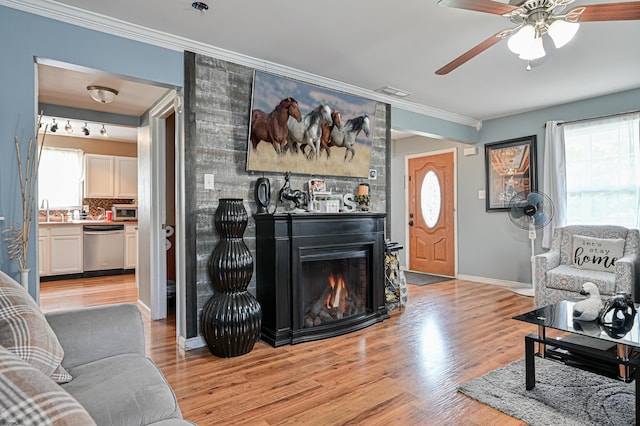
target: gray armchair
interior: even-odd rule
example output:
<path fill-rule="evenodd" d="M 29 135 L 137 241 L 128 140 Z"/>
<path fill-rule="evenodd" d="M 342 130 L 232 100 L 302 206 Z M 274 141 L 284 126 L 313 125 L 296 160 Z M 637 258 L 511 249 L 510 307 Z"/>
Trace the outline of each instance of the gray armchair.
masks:
<path fill-rule="evenodd" d="M 583 283 L 590 281 L 596 284 L 602 297 L 606 297 L 622 291 L 632 294 L 635 302 L 639 302 L 640 294 L 640 289 L 636 289 L 636 280 L 640 279 L 640 234 L 638 230 L 612 225 L 572 225 L 555 228 L 550 252 L 534 256 L 535 285 L 535 304 L 539 307 L 551 304 L 561 300 L 574 300 L 581 297 L 579 293 Z M 573 235 L 606 239 L 624 239 L 623 257 L 619 258 L 613 267 L 613 272 L 597 271 L 573 267 Z"/>

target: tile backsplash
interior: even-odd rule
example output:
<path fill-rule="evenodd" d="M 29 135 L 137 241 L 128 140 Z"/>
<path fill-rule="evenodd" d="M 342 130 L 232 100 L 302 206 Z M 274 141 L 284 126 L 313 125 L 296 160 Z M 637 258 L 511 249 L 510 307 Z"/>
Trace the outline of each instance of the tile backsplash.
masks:
<path fill-rule="evenodd" d="M 88 214 L 95 218 L 101 213 L 100 208 L 104 208 L 106 211 L 111 210 L 112 204 L 133 204 L 135 200 L 129 199 L 108 199 L 88 198 L 83 199 L 83 206 L 89 206 Z M 50 210 L 50 216 L 53 218 L 59 218 L 61 213 L 66 215 L 68 210 Z M 40 216 L 46 216 L 46 210 L 40 210 L 39 212 Z"/>
<path fill-rule="evenodd" d="M 132 204 L 135 202 L 131 199 L 105 199 L 91 198 L 87 198 L 83 200 L 83 205 L 88 205 L 89 209 L 88 214 L 97 217 L 100 213 L 99 207 L 103 208 L 106 210 L 111 210 L 113 204 Z"/>

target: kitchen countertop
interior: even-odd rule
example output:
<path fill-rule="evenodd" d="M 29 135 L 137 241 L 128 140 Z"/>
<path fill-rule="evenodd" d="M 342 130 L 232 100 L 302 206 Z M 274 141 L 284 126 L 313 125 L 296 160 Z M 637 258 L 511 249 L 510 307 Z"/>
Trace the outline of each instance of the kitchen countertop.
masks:
<path fill-rule="evenodd" d="M 117 221 L 95 220 L 74 220 L 65 222 L 57 221 L 52 221 L 48 222 L 44 221 L 39 221 L 39 226 L 43 227 L 47 227 L 51 226 L 55 227 L 60 226 L 83 225 L 128 225 L 137 225 L 138 221 Z"/>

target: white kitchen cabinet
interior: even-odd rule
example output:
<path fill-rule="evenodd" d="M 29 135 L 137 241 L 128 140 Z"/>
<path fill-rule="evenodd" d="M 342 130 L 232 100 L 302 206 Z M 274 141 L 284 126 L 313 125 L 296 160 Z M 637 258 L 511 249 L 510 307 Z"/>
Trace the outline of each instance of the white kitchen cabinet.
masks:
<path fill-rule="evenodd" d="M 115 193 L 114 186 L 114 168 L 115 161 L 114 156 L 110 156 L 91 154 L 85 154 L 85 198 L 113 198 Z"/>
<path fill-rule="evenodd" d="M 85 154 L 85 198 L 137 198 L 137 158 L 94 154 Z"/>
<path fill-rule="evenodd" d="M 138 194 L 137 179 L 137 158 L 133 157 L 114 157 L 115 161 L 114 188 L 115 194 L 115 198 L 137 198 Z"/>
<path fill-rule="evenodd" d="M 49 245 L 50 249 L 50 275 L 74 274 L 83 272 L 83 229 L 82 225 L 65 225 L 50 228 L 50 241 Z"/>
<path fill-rule="evenodd" d="M 50 275 L 50 259 L 51 255 L 50 242 L 50 228 L 40 227 L 39 230 L 39 243 L 38 247 L 39 253 L 38 258 L 39 268 L 39 272 L 40 276 L 45 276 Z"/>
<path fill-rule="evenodd" d="M 125 225 L 125 269 L 137 269 L 137 246 L 138 248 L 137 239 L 137 225 Z"/>

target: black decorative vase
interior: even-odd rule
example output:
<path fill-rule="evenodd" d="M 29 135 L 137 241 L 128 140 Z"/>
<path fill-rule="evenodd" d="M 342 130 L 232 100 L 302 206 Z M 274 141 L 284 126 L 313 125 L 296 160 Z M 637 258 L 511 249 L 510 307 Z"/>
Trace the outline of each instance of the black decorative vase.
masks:
<path fill-rule="evenodd" d="M 214 224 L 220 236 L 220 240 L 214 249 L 208 263 L 208 267 L 212 282 L 214 293 L 205 304 L 202 314 L 202 332 L 210 350 L 215 355 L 221 357 L 231 357 L 243 355 L 251 351 L 260 335 L 262 312 L 259 302 L 247 290 L 253 271 L 253 258 L 243 239 L 243 235 L 247 225 L 248 215 L 241 199 L 220 199 L 219 206 L 214 215 Z"/>
<path fill-rule="evenodd" d="M 266 178 L 262 177 L 257 179 L 256 183 L 255 192 L 255 197 L 257 205 L 257 214 L 261 214 L 268 213 L 268 207 L 270 203 L 270 181 Z"/>

